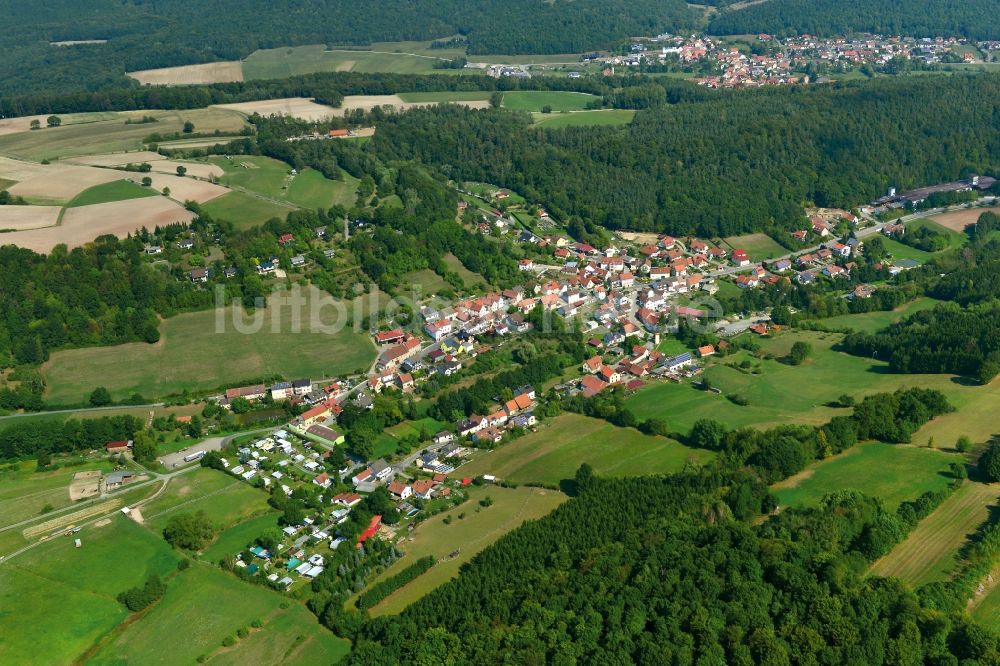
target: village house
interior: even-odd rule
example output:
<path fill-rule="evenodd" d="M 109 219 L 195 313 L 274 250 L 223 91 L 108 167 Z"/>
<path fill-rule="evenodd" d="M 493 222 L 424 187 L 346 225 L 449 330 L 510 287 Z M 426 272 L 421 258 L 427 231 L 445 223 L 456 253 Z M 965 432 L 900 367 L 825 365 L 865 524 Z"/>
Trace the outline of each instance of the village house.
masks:
<path fill-rule="evenodd" d="M 207 282 L 210 276 L 210 272 L 208 268 L 197 268 L 190 271 L 189 276 L 190 281 L 194 283 L 202 283 Z"/>
<path fill-rule="evenodd" d="M 750 265 L 750 261 L 747 252 L 742 249 L 735 249 L 732 253 L 731 260 L 734 265 L 740 267 L 744 267 Z"/>

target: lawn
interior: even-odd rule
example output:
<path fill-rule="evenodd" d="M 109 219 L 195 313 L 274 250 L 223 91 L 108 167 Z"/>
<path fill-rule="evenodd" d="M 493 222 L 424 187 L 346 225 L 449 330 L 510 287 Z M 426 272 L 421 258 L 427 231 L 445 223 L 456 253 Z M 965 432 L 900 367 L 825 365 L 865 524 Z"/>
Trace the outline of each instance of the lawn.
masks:
<path fill-rule="evenodd" d="M 142 111 L 114 114 L 110 119 L 78 124 L 65 124 L 59 127 L 0 136 L 0 153 L 36 161 L 69 157 L 137 150 L 143 148 L 143 139 L 154 132 L 163 135 L 181 132 L 186 121 L 194 122 L 196 132 L 211 133 L 216 130 L 230 134 L 236 134 L 247 125 L 245 118 L 236 112 L 225 109 L 209 108 L 205 109 L 162 111 Z M 146 115 L 156 117 L 157 123 L 124 124 L 127 117 L 141 117 Z"/>
<path fill-rule="evenodd" d="M 124 179 L 95 186 L 83 191 L 75 197 L 67 204 L 68 208 L 148 197 L 159 196 L 159 192 L 151 188 L 142 186 Z"/>
<path fill-rule="evenodd" d="M 492 451 L 481 453 L 459 471 L 464 477 L 490 474 L 515 483 L 535 482 L 553 484 L 572 478 L 582 463 L 589 463 L 598 474 L 610 476 L 635 476 L 676 472 L 689 460 L 706 461 L 710 456 L 709 452 L 690 449 L 673 440 L 645 435 L 634 429 L 619 428 L 604 421 L 568 413 L 559 416 L 541 425 L 538 430 Z"/>
<path fill-rule="evenodd" d="M 772 488 L 781 506 L 798 506 L 817 505 L 826 494 L 839 490 L 854 489 L 879 498 L 891 509 L 895 509 L 902 501 L 915 499 L 926 491 L 943 489 L 953 480 L 947 471 L 949 463 L 962 460 L 959 456 L 932 449 L 870 442 L 857 445 L 841 454 L 813 464 L 804 471 L 777 484 Z"/>
<path fill-rule="evenodd" d="M 116 516 L 110 525 L 99 528 L 88 528 L 78 534 L 83 546 L 78 550 L 70 538 L 53 539 L 0 566 L 0 621 L 4 638 L 0 643 L 0 663 L 13 664 L 49 663 L 72 663 L 83 655 L 90 646 L 125 619 L 127 611 L 115 598 L 120 592 L 142 583 L 151 572 L 164 576 L 176 568 L 178 557 L 163 539 L 122 516 Z M 39 654 L 43 648 L 45 657 L 40 663 Z"/>
<path fill-rule="evenodd" d="M 468 288 L 478 284 L 486 284 L 486 280 L 482 275 L 473 272 L 466 268 L 456 256 L 450 253 L 444 254 L 444 261 L 450 270 L 456 272 L 462 279 L 464 284 Z"/>
<path fill-rule="evenodd" d="M 290 211 L 290 207 L 281 205 L 265 199 L 241 192 L 234 191 L 216 198 L 202 205 L 202 209 L 214 218 L 231 222 L 238 228 L 246 228 L 259 225 L 272 218 L 284 219 Z"/>
<path fill-rule="evenodd" d="M 935 255 L 932 253 L 923 251 L 909 246 L 890 238 L 883 238 L 884 245 L 886 250 L 891 257 L 896 260 L 907 259 L 911 259 L 920 263 L 924 263 Z"/>
<path fill-rule="evenodd" d="M 788 254 L 789 251 L 764 233 L 755 233 L 739 236 L 724 237 L 723 242 L 733 249 L 744 249 L 752 262 L 758 262 Z"/>
<path fill-rule="evenodd" d="M 233 525 L 219 533 L 214 542 L 201 553 L 200 558 L 215 563 L 227 556 L 235 555 L 267 530 L 277 528 L 277 513 L 266 513 Z"/>
<path fill-rule="evenodd" d="M 42 509 L 47 506 L 58 509 L 70 506 L 69 485 L 74 475 L 78 472 L 96 470 L 105 472 L 112 470 L 112 465 L 104 459 L 95 459 L 80 465 L 66 466 L 54 471 L 39 473 L 35 471 L 35 461 L 24 461 L 19 464 L 22 469 L 18 471 L 7 469 L 0 470 L 0 527 L 9 525 L 41 515 Z M 60 464 L 65 464 L 62 460 L 57 460 Z M 5 552 L 0 547 L 0 553 Z"/>
<path fill-rule="evenodd" d="M 268 493 L 251 486 L 242 480 L 227 473 L 207 468 L 199 468 L 194 471 L 171 479 L 163 493 L 142 507 L 142 513 L 147 524 L 154 530 L 161 530 L 171 518 L 180 513 L 191 513 L 203 511 L 217 528 L 225 529 L 248 519 L 270 511 L 267 503 Z"/>
<path fill-rule="evenodd" d="M 971 386 L 948 375 L 910 375 L 889 373 L 884 362 L 834 351 L 831 347 L 843 338 L 841 334 L 804 331 L 788 331 L 759 341 L 763 351 L 779 358 L 786 356 L 794 341 L 803 340 L 812 346 L 811 356 L 800 366 L 787 365 L 777 360 L 755 359 L 744 351 L 728 357 L 711 357 L 704 373 L 713 387 L 722 389 L 723 395 L 701 391 L 688 382 L 677 384 L 666 382 L 654 382 L 625 401 L 640 420 L 653 417 L 665 419 L 672 429 L 686 433 L 699 418 L 714 418 L 733 428 L 748 426 L 768 427 L 786 423 L 821 424 L 838 414 L 847 414 L 848 410 L 828 405 L 846 393 L 858 399 L 868 395 L 916 385 L 941 390 L 957 408 L 976 408 L 977 414 L 970 424 L 964 411 L 939 417 L 920 430 L 913 440 L 924 444 L 927 436 L 934 435 L 938 446 L 952 446 L 957 438 L 946 431 L 936 431 L 945 423 L 963 422 L 966 428 L 975 425 L 970 435 L 995 426 L 987 415 L 1000 390 L 1000 381 L 987 387 Z M 727 363 L 739 363 L 745 358 L 763 369 L 759 375 L 728 367 Z M 743 395 L 750 403 L 746 406 L 738 406 L 723 397 L 731 393 Z"/>
<path fill-rule="evenodd" d="M 591 94 L 560 91 L 516 91 L 504 93 L 502 106 L 508 109 L 521 111 L 540 112 L 547 106 L 554 112 L 569 111 L 579 111 L 587 109 L 588 104 L 594 101 L 599 101 L 599 97 Z"/>
<path fill-rule="evenodd" d="M 515 529 L 528 520 L 538 519 L 548 514 L 568 498 L 560 492 L 526 487 L 514 489 L 495 487 L 478 487 L 470 490 L 470 500 L 459 507 L 433 517 L 419 524 L 408 538 L 398 544 L 406 554 L 390 566 L 377 580 L 394 575 L 421 557 L 432 555 L 439 560 L 433 567 L 371 609 L 373 616 L 399 613 L 407 606 L 456 576 L 461 566 L 505 534 Z M 488 495 L 494 501 L 489 507 L 480 507 L 479 501 Z M 457 549 L 460 553 L 454 558 L 447 557 Z M 447 516 L 451 516 L 450 525 L 443 522 Z M 463 513 L 465 517 L 459 520 L 458 515 Z"/>
<path fill-rule="evenodd" d="M 610 109 L 608 110 L 599 110 L 544 114 L 539 113 L 533 114 L 534 121 L 537 126 L 548 128 L 591 126 L 620 126 L 629 124 L 633 119 L 635 114 L 635 110 L 624 110 Z"/>
<path fill-rule="evenodd" d="M 413 92 L 399 93 L 398 95 L 404 102 L 411 103 L 427 103 L 450 102 L 479 101 L 488 101 L 493 93 L 490 91 L 441 91 L 439 92 Z"/>
<path fill-rule="evenodd" d="M 946 579 L 956 562 L 958 552 L 968 539 L 982 523 L 989 519 L 990 506 L 994 505 L 1000 492 L 1000 486 L 968 482 L 947 499 L 915 528 L 906 539 L 873 565 L 872 573 L 900 578 L 914 587 Z"/>
<path fill-rule="evenodd" d="M 356 198 L 357 180 L 347 181 L 336 181 L 328 179 L 320 172 L 312 169 L 306 169 L 294 178 L 288 187 L 286 199 L 290 202 L 304 208 L 315 209 L 319 208 L 328 209 L 336 203 L 352 204 Z"/>
<path fill-rule="evenodd" d="M 1000 632 L 1000 585 L 994 584 L 992 590 L 976 604 L 971 613 L 973 619 L 987 629 L 994 632 Z"/>
<path fill-rule="evenodd" d="M 850 328 L 858 332 L 871 334 L 900 321 L 918 312 L 931 309 L 940 302 L 935 299 L 928 297 L 921 297 L 890 311 L 878 311 L 866 313 L 843 315 L 828 318 L 818 321 L 823 325 L 833 329 Z"/>
<path fill-rule="evenodd" d="M 131 343 L 117 346 L 68 350 L 55 353 L 42 369 L 47 382 L 47 400 L 53 404 L 84 403 L 97 382 L 108 388 L 117 400 L 137 392 L 149 398 L 188 391 L 206 391 L 270 375 L 280 375 L 290 379 L 305 377 L 320 379 L 367 368 L 376 354 L 369 336 L 346 326 L 334 333 L 324 333 L 323 325 L 336 329 L 337 313 L 332 300 L 311 287 L 302 291 L 303 308 L 280 302 L 286 291 L 272 296 L 269 307 L 258 311 L 256 323 L 239 310 L 210 310 L 171 317 L 161 324 L 161 340 L 155 344 Z M 233 321 L 235 314 L 240 330 Z"/>
<path fill-rule="evenodd" d="M 207 565 L 195 565 L 172 580 L 163 598 L 137 622 L 127 626 L 104 645 L 88 663 L 97 664 L 161 664 L 194 663 L 200 655 L 218 655 L 230 663 L 297 663 L 288 653 L 301 637 L 322 642 L 330 651 L 326 656 L 326 664 L 340 659 L 347 651 L 346 641 L 341 641 L 320 626 L 306 608 L 293 601 L 283 610 L 284 596 L 261 587 L 242 582 L 233 576 Z M 254 620 L 260 620 L 264 627 L 225 650 L 221 645 L 226 636 L 235 636 L 237 629 L 250 626 Z M 211 609 L 211 612 L 192 614 L 193 609 Z M 165 643 L 169 643 L 170 649 L 164 650 Z"/>

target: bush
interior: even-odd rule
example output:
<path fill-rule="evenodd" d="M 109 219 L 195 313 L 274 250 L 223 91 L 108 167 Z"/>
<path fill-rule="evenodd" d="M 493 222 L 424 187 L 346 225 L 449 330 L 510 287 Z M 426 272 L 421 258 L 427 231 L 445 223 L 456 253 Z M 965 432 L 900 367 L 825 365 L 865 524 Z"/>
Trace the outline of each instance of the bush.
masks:
<path fill-rule="evenodd" d="M 165 586 L 158 576 L 154 575 L 150 575 L 143 586 L 132 588 L 118 595 L 117 600 L 127 607 L 130 611 L 135 612 L 142 610 L 161 598 L 165 591 Z"/>
<path fill-rule="evenodd" d="M 988 482 L 993 482 L 1000 481 L 1000 442 L 995 441 L 990 443 L 986 451 L 983 453 L 978 462 L 977 469 L 982 480 Z"/>

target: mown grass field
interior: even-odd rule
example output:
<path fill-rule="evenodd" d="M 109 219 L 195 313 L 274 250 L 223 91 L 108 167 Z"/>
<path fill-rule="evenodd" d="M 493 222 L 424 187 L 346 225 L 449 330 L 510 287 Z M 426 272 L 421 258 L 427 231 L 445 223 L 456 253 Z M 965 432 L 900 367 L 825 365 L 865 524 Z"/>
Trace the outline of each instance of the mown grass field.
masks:
<path fill-rule="evenodd" d="M 560 91 L 514 91 L 504 93 L 502 106 L 508 109 L 521 111 L 540 112 L 547 106 L 555 113 L 563 111 L 578 111 L 585 110 L 590 103 L 599 99 L 599 97 L 584 93 Z"/>
<path fill-rule="evenodd" d="M 328 51 L 325 45 L 311 45 L 296 47 L 257 50 L 243 61 L 243 75 L 246 80 L 283 78 L 309 73 L 343 71 L 372 72 L 417 73 L 421 74 L 462 72 L 459 70 L 436 70 L 432 66 L 443 59 L 454 59 L 464 55 L 464 49 L 430 49 L 430 42 L 396 42 L 392 43 L 373 43 L 369 50 L 335 48 Z"/>
<path fill-rule="evenodd" d="M 126 618 L 128 612 L 115 598 L 120 592 L 140 584 L 152 573 L 165 576 L 176 568 L 178 557 L 161 537 L 122 516 L 116 516 L 110 525 L 99 528 L 87 528 L 77 535 L 84 545 L 78 550 L 69 537 L 54 538 L 0 566 L 0 626 L 5 627 L 0 642 L 0 664 L 68 664 L 83 656 L 90 646 Z"/>
<path fill-rule="evenodd" d="M 141 508 L 146 523 L 154 530 L 161 530 L 172 517 L 179 514 L 203 511 L 218 529 L 224 529 L 259 515 L 270 512 L 266 493 L 227 473 L 207 468 L 199 468 L 193 472 L 171 479 L 164 492 Z"/>
<path fill-rule="evenodd" d="M 965 234 L 938 223 L 932 218 L 923 218 L 908 223 L 907 227 L 909 231 L 924 228 L 943 234 L 947 238 L 948 242 L 946 249 L 956 249 L 961 247 L 967 243 L 968 238 Z"/>
<path fill-rule="evenodd" d="M 239 228 L 245 228 L 262 224 L 272 218 L 284 219 L 292 208 L 241 192 L 235 191 L 223 195 L 204 204 L 201 208 L 214 218 L 231 222 Z"/>
<path fill-rule="evenodd" d="M 996 632 L 1000 632 L 1000 585 L 994 585 L 991 591 L 983 598 L 977 602 L 973 609 L 971 614 L 974 620 L 989 630 Z M 994 578 L 996 578 L 997 572 L 993 571 Z"/>
<path fill-rule="evenodd" d="M 135 150 L 143 148 L 143 139 L 154 132 L 163 135 L 182 132 L 185 121 L 194 122 L 196 132 L 209 133 L 216 131 L 235 134 L 247 124 L 240 114 L 226 109 L 208 108 L 201 109 L 166 111 L 141 111 L 115 114 L 111 119 L 75 124 L 65 124 L 59 127 L 0 136 L 0 153 L 36 161 L 51 159 Z M 127 117 L 140 118 L 145 115 L 156 117 L 157 123 L 125 124 Z"/>
<path fill-rule="evenodd" d="M 934 253 L 927 252 L 904 244 L 890 238 L 883 238 L 884 244 L 887 251 L 894 260 L 911 259 L 920 263 L 924 263 L 934 256 Z"/>
<path fill-rule="evenodd" d="M 647 436 L 634 429 L 618 428 L 604 421 L 568 413 L 559 416 L 541 425 L 538 430 L 492 451 L 480 453 L 459 471 L 465 476 L 490 474 L 515 483 L 535 482 L 556 484 L 565 479 L 571 479 L 582 463 L 589 463 L 598 474 L 610 476 L 635 476 L 675 472 L 689 460 L 703 461 L 712 456 L 709 452 L 691 449 L 667 438 Z"/>
<path fill-rule="evenodd" d="M 805 331 L 786 331 L 772 338 L 759 339 L 763 352 L 773 354 L 775 360 L 757 359 L 744 352 L 727 357 L 710 358 L 705 374 L 712 386 L 721 389 L 723 395 L 701 391 L 688 382 L 677 384 L 656 381 L 627 399 L 626 403 L 640 420 L 654 417 L 663 419 L 676 431 L 686 433 L 697 419 L 713 418 L 732 428 L 747 426 L 768 427 L 785 423 L 822 424 L 837 414 L 848 414 L 849 410 L 829 405 L 845 393 L 859 400 L 867 395 L 916 385 L 941 390 L 960 411 L 935 418 L 915 435 L 913 442 L 923 444 L 933 435 L 937 447 L 952 447 L 958 435 L 966 432 L 975 439 L 979 433 L 995 431 L 995 421 L 987 416 L 991 403 L 995 406 L 1000 382 L 995 382 L 987 387 L 970 385 L 949 375 L 906 375 L 889 373 L 885 362 L 834 351 L 831 347 L 843 338 L 842 334 Z M 793 343 L 800 339 L 813 347 L 810 356 L 801 366 L 791 366 L 776 360 L 788 354 Z M 762 368 L 760 375 L 728 367 L 727 363 L 738 363 L 745 359 Z M 729 392 L 747 397 L 748 406 L 738 406 L 724 397 Z"/>
<path fill-rule="evenodd" d="M 836 329 L 849 328 L 862 333 L 874 333 L 921 311 L 931 309 L 940 301 L 929 297 L 921 297 L 890 311 L 879 311 L 867 313 L 843 315 L 828 318 L 818 321 L 825 326 Z"/>
<path fill-rule="evenodd" d="M 592 126 L 620 126 L 629 124 L 633 119 L 635 114 L 635 110 L 626 110 L 610 109 L 606 110 L 580 111 L 567 113 L 557 113 L 547 114 L 537 113 L 533 114 L 534 121 L 537 126 L 549 128 Z"/>
<path fill-rule="evenodd" d="M 894 509 L 903 501 L 915 499 L 925 491 L 943 489 L 953 480 L 947 471 L 949 463 L 964 460 L 960 456 L 933 449 L 869 442 L 856 445 L 841 454 L 815 463 L 802 472 L 773 486 L 776 495 L 781 506 L 796 506 L 817 505 L 826 494 L 839 490 L 854 489 L 879 498 L 890 508 Z"/>
<path fill-rule="evenodd" d="M 267 530 L 277 528 L 277 513 L 267 513 L 245 520 L 231 526 L 219 533 L 213 543 L 200 554 L 200 558 L 213 563 L 217 562 L 225 557 L 234 555 Z"/>
<path fill-rule="evenodd" d="M 990 518 L 990 509 L 1000 495 L 1000 485 L 968 482 L 960 488 L 919 524 L 902 543 L 874 564 L 871 571 L 877 575 L 898 577 L 915 587 L 928 583 L 947 579 L 956 561 L 958 552 L 980 525 Z"/>
<path fill-rule="evenodd" d="M 752 262 L 758 262 L 787 254 L 790 252 L 764 233 L 755 233 L 746 235 L 726 237 L 722 241 L 732 249 L 744 249 Z"/>
<path fill-rule="evenodd" d="M 433 567 L 371 609 L 372 616 L 399 613 L 407 606 L 457 575 L 460 566 L 505 534 L 515 529 L 525 522 L 545 516 L 567 499 L 561 492 L 525 487 L 514 489 L 484 486 L 470 489 L 470 500 L 458 507 L 433 517 L 419 524 L 411 535 L 412 539 L 404 539 L 398 546 L 406 552 L 404 556 L 392 564 L 376 581 L 392 576 L 422 557 L 432 555 L 439 560 Z M 478 502 L 488 495 L 493 501 L 492 505 L 482 508 Z M 457 557 L 446 559 L 455 550 L 460 551 Z M 451 516 L 451 524 L 444 524 L 444 518 Z M 459 520 L 458 515 L 463 513 L 465 517 Z"/>
<path fill-rule="evenodd" d="M 68 208 L 141 198 L 160 196 L 159 192 L 151 188 L 145 187 L 124 179 L 95 186 L 83 191 L 75 197 L 67 204 Z"/>
<path fill-rule="evenodd" d="M 143 617 L 112 637 L 88 662 L 94 664 L 163 664 L 194 663 L 200 655 L 223 657 L 221 661 L 231 663 L 306 663 L 294 657 L 295 651 L 305 647 L 312 663 L 333 663 L 345 655 L 349 645 L 319 626 L 314 616 L 303 606 L 293 601 L 285 608 L 280 608 L 286 597 L 265 588 L 245 583 L 215 567 L 196 565 L 178 575 L 171 581 L 163 598 Z M 229 648 L 222 648 L 222 640 L 228 636 L 236 636 L 237 629 L 250 626 L 254 620 L 260 620 L 264 627 Z M 320 653 L 325 653 L 325 661 L 316 660 L 318 652 L 304 644 L 319 641 Z M 193 609 L 204 609 L 193 614 Z"/>
<path fill-rule="evenodd" d="M 289 378 L 308 377 L 320 379 L 368 367 L 376 354 L 370 338 L 347 327 L 334 334 L 323 333 L 319 324 L 333 324 L 337 314 L 328 306 L 313 317 L 313 306 L 323 302 L 317 289 L 303 290 L 304 306 L 299 310 L 288 304 L 281 306 L 273 295 L 270 306 L 258 312 L 259 329 L 251 325 L 253 321 L 238 309 L 212 310 L 178 315 L 165 320 L 161 326 L 161 340 L 155 344 L 131 343 L 116 346 L 70 350 L 56 353 L 42 369 L 47 382 L 47 399 L 54 404 L 84 403 L 95 385 L 106 386 L 115 398 L 120 399 L 137 392 L 149 398 L 178 392 L 208 390 L 254 378 L 278 374 Z M 241 333 L 233 322 L 234 316 L 243 326 Z M 297 329 L 293 312 L 300 318 Z"/>

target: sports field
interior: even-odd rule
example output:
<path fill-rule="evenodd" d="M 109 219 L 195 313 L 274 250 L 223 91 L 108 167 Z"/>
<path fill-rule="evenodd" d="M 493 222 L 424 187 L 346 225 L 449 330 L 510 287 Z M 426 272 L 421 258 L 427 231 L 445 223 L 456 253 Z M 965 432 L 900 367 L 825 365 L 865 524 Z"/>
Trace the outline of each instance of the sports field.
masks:
<path fill-rule="evenodd" d="M 259 310 L 254 320 L 238 309 L 213 310 L 177 315 L 161 323 L 161 340 L 155 344 L 131 343 L 116 346 L 70 350 L 55 353 L 43 367 L 48 389 L 46 397 L 53 404 L 83 403 L 98 383 L 108 388 L 116 399 L 120 399 L 137 392 L 147 397 L 162 396 L 183 391 L 203 391 L 269 375 L 320 379 L 368 367 L 375 354 L 370 338 L 347 327 L 334 334 L 321 333 L 321 325 L 332 325 L 338 315 L 333 307 L 317 308 L 328 301 L 315 288 L 302 290 L 302 308 L 294 308 L 292 302 L 281 305 L 279 296 L 272 296 L 270 307 Z"/>
<path fill-rule="evenodd" d="M 304 659 L 294 658 L 301 649 L 309 656 L 309 663 L 329 663 L 340 659 L 347 651 L 347 644 L 319 626 L 314 616 L 303 606 L 293 601 L 282 610 L 286 597 L 262 587 L 245 583 L 233 576 L 211 566 L 196 564 L 172 579 L 163 598 L 139 620 L 114 633 L 88 663 L 97 664 L 163 664 L 194 663 L 200 655 L 220 655 L 225 662 L 245 664 L 268 663 L 307 663 Z M 238 629 L 249 628 L 256 619 L 264 626 L 229 649 L 221 647 L 226 636 L 235 636 Z M 190 611 L 198 608 L 210 608 L 211 612 L 198 614 L 196 622 Z M 309 647 L 312 642 L 318 642 L 320 649 Z M 318 653 L 325 653 L 325 660 L 318 659 Z"/>
<path fill-rule="evenodd" d="M 946 471 L 950 463 L 964 460 L 960 456 L 933 449 L 870 442 L 859 444 L 836 456 L 815 463 L 802 472 L 772 486 L 781 506 L 817 505 L 825 494 L 844 489 L 854 489 L 879 498 L 892 510 L 903 501 L 915 499 L 925 491 L 943 489 L 953 480 Z"/>
<path fill-rule="evenodd" d="M 0 663 L 11 664 L 58 663 L 68 665 L 83 656 L 87 649 L 126 618 L 128 612 L 115 598 L 121 591 L 142 584 L 151 572 L 164 576 L 175 569 L 178 557 L 161 537 L 122 516 L 116 516 L 109 525 L 99 528 L 88 528 L 76 535 L 83 544 L 78 550 L 70 537 L 57 537 L 0 566 L 0 623 L 4 628 L 4 638 L 0 643 Z M 40 661 L 40 650 L 45 652 Z"/>
<path fill-rule="evenodd" d="M 405 555 L 390 566 L 376 581 L 392 576 L 422 557 L 432 555 L 439 560 L 433 567 L 374 607 L 370 611 L 373 616 L 399 613 L 407 606 L 457 575 L 460 566 L 505 534 L 520 526 L 523 522 L 544 517 L 568 498 L 561 492 L 525 487 L 514 489 L 486 486 L 471 489 L 469 501 L 460 506 L 433 517 L 419 524 L 409 537 L 398 543 Z M 494 501 L 489 507 L 481 507 L 479 501 L 488 495 Z M 451 517 L 450 525 L 443 522 L 447 516 Z M 458 556 L 449 557 L 457 550 Z M 465 514 L 460 520 L 458 514 Z"/>
<path fill-rule="evenodd" d="M 790 252 L 764 233 L 755 233 L 746 235 L 726 237 L 722 241 L 732 249 L 744 249 L 752 262 L 758 262 L 787 254 Z"/>
<path fill-rule="evenodd" d="M 599 100 L 597 96 L 584 93 L 557 91 L 515 91 L 504 93 L 502 105 L 506 109 L 534 112 L 541 112 L 544 107 L 549 106 L 554 114 L 563 111 L 580 111 L 586 109 L 589 103 Z"/>
<path fill-rule="evenodd" d="M 575 112 L 546 114 L 538 113 L 533 114 L 535 124 L 540 127 L 549 128 L 592 126 L 615 126 L 626 125 L 631 122 L 635 114 L 635 110 L 624 110 L 611 109 L 607 110 L 579 111 Z"/>
<path fill-rule="evenodd" d="M 582 463 L 589 463 L 598 474 L 610 476 L 634 476 L 677 472 L 688 460 L 705 461 L 712 455 L 707 451 L 690 449 L 668 438 L 647 436 L 634 429 L 616 427 L 604 421 L 568 413 L 541 424 L 538 430 L 492 451 L 481 453 L 460 470 L 465 477 L 490 474 L 515 483 L 537 482 L 555 484 L 565 479 L 571 479 Z"/>
<path fill-rule="evenodd" d="M 155 196 L 160 196 L 159 192 L 148 187 L 144 187 L 128 180 L 123 179 L 95 186 L 83 191 L 75 197 L 67 204 L 69 208 Z"/>
<path fill-rule="evenodd" d="M 921 297 L 890 311 L 880 311 L 858 314 L 843 315 L 827 318 L 819 321 L 822 325 L 834 329 L 850 328 L 856 331 L 864 333 L 874 333 L 921 311 L 931 309 L 940 301 L 929 297 Z"/>
<path fill-rule="evenodd" d="M 980 525 L 989 518 L 990 509 L 1000 495 L 1000 485 L 968 482 L 947 499 L 915 528 L 906 539 L 873 565 L 872 573 L 900 578 L 915 587 L 931 582 L 946 579 L 955 563 L 958 552 Z"/>
<path fill-rule="evenodd" d="M 238 113 L 215 107 L 204 109 L 132 112 L 116 114 L 113 119 L 77 124 L 71 124 L 32 132 L 28 131 L 0 136 L 0 154 L 35 160 L 91 155 L 142 149 L 143 139 L 152 133 L 167 134 L 182 132 L 185 121 L 192 121 L 195 125 L 195 131 L 209 133 L 219 130 L 225 133 L 235 134 L 246 125 L 245 118 Z M 127 117 L 141 117 L 145 115 L 156 117 L 157 123 L 124 124 Z"/>

